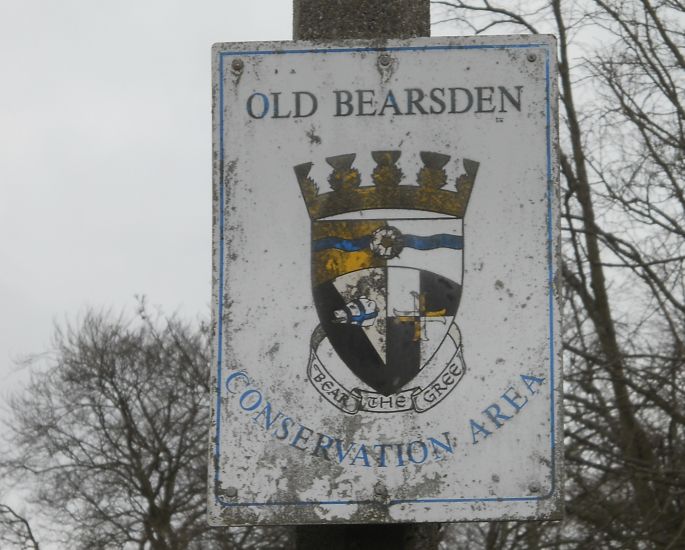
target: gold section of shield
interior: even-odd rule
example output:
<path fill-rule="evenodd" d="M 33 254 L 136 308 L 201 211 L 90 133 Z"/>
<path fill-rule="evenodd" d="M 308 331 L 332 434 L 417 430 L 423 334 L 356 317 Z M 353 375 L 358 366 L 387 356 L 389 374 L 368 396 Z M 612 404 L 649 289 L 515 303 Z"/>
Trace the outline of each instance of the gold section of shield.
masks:
<path fill-rule="evenodd" d="M 345 274 L 362 269 L 376 267 L 385 267 L 386 261 L 374 255 L 369 248 L 357 251 L 349 252 L 332 248 L 312 253 L 312 283 L 317 285 Z M 388 224 L 384 221 L 353 221 L 317 221 L 312 224 L 312 241 L 327 237 L 336 237 L 344 239 L 354 239 L 372 235 L 374 231 Z"/>

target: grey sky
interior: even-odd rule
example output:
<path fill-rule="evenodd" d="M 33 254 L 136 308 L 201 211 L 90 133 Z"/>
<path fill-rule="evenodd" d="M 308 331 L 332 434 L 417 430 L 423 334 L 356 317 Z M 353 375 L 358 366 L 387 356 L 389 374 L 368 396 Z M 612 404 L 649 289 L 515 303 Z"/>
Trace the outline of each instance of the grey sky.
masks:
<path fill-rule="evenodd" d="M 18 356 L 45 350 L 49 346 L 53 320 L 73 318 L 87 306 L 132 307 L 134 294 L 147 294 L 151 303 L 191 316 L 208 314 L 210 293 L 211 179 L 210 46 L 217 41 L 275 40 L 291 39 L 291 2 L 287 0 L 136 1 L 96 2 L 89 0 L 0 0 L 0 309 L 0 398 L 26 376 L 12 364 Z"/>
<path fill-rule="evenodd" d="M 87 306 L 122 308 L 133 306 L 135 294 L 146 294 L 152 304 L 193 317 L 209 314 L 211 223 L 211 90 L 210 45 L 218 41 L 291 40 L 292 0 L 203 0 L 191 3 L 177 0 L 122 0 L 114 3 L 85 0 L 0 0 L 0 355 L 0 399 L 27 374 L 14 365 L 17 358 L 49 349 L 54 320 L 74 319 Z M 451 29 L 439 24 L 437 34 Z"/>

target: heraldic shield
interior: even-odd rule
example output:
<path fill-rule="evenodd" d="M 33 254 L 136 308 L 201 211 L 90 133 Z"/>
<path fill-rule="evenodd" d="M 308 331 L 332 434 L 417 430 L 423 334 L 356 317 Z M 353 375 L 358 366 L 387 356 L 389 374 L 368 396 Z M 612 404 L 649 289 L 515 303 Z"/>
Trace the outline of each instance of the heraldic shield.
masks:
<path fill-rule="evenodd" d="M 424 151 L 420 155 L 423 162 L 415 185 L 399 185 L 404 175 L 397 165 L 401 151 L 376 151 L 371 154 L 377 165 L 371 176 L 372 185 L 362 186 L 361 175 L 353 166 L 356 155 L 350 154 L 327 158 L 327 163 L 334 169 L 328 180 L 333 191 L 320 194 L 316 185 L 309 177 L 312 163 L 297 165 L 295 170 L 311 220 L 311 270 L 313 298 L 320 322 L 312 338 L 312 359 L 310 363 L 310 377 L 319 381 L 330 377 L 329 389 L 338 383 L 316 357 L 316 349 L 324 337 L 355 376 L 382 397 L 399 393 L 430 363 L 447 338 L 461 354 L 461 337 L 454 321 L 462 295 L 464 234 L 463 220 L 478 168 L 477 161 L 463 160 L 464 170 L 452 190 L 447 188 L 446 166 L 451 156 Z M 329 394 L 323 396 L 346 412 L 357 412 L 365 390 L 341 388 L 334 401 Z M 395 406 L 389 412 L 409 409 Z M 415 398 L 420 388 L 413 388 Z M 321 393 L 323 386 L 315 384 Z"/>

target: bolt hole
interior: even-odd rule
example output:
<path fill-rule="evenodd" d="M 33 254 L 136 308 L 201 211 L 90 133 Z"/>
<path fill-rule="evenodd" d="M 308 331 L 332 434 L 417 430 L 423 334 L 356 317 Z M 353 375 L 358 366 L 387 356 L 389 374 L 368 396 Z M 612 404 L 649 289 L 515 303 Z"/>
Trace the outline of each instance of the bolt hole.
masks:
<path fill-rule="evenodd" d="M 379 64 L 384 67 L 386 67 L 390 65 L 392 61 L 391 56 L 386 53 L 380 55 L 379 60 Z"/>

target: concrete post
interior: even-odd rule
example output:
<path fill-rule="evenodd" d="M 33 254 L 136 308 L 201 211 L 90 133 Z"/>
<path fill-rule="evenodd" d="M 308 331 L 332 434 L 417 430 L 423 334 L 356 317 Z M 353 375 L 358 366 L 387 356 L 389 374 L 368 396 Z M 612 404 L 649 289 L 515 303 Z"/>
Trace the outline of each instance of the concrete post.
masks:
<path fill-rule="evenodd" d="M 430 35 L 430 0 L 293 0 L 294 13 L 293 22 L 293 35 L 295 39 L 328 41 L 344 39 L 406 38 Z M 301 526 L 296 529 L 296 550 L 361 550 L 365 549 L 384 550 L 436 550 L 439 542 L 439 524 L 396 524 L 392 525 L 345 525 Z"/>
<path fill-rule="evenodd" d="M 293 0 L 294 11 L 293 24 L 293 39 L 314 40 L 393 38 L 406 38 L 430 35 L 430 0 Z"/>

